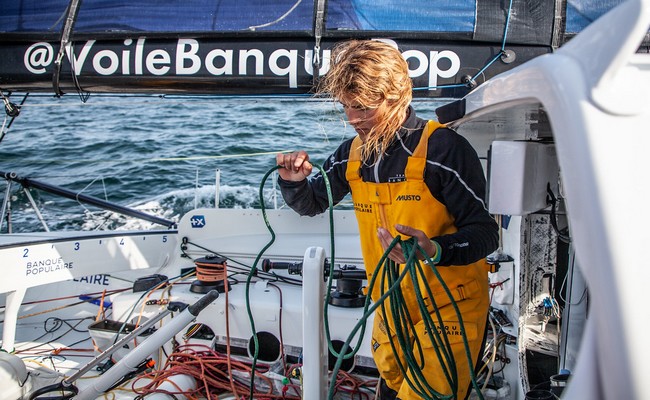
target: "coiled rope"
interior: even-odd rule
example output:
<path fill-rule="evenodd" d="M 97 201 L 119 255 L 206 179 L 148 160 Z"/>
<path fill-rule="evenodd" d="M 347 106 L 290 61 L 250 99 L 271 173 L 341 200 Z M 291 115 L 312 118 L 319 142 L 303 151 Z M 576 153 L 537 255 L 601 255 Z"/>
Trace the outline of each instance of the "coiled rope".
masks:
<path fill-rule="evenodd" d="M 327 312 L 335 262 L 333 203 L 329 179 L 321 166 L 315 166 L 323 176 L 327 191 L 328 201 L 331 254 L 327 296 L 324 306 L 325 328 L 329 351 L 338 358 L 331 374 L 336 377 L 343 361 L 355 355 L 363 338 L 367 320 L 377 308 L 381 308 L 382 315 L 386 321 L 389 311 L 395 322 L 397 344 L 389 334 L 391 347 L 396 355 L 398 345 L 404 354 L 405 365 L 396 357 L 398 364 L 406 383 L 424 399 L 454 399 L 458 390 L 458 379 L 456 371 L 456 361 L 450 351 L 450 345 L 446 330 L 436 328 L 444 326 L 443 319 L 437 306 L 430 285 L 425 285 L 428 297 L 432 302 L 435 318 L 429 313 L 417 282 L 425 279 L 423 265 L 417 257 L 418 253 L 425 258 L 427 267 L 431 268 L 450 301 L 458 320 L 472 384 L 479 398 L 483 399 L 474 370 L 474 366 L 461 313 L 448 287 L 440 275 L 435 264 L 436 260 L 432 260 L 413 238 L 403 241 L 399 235 L 393 240 L 382 256 L 377 267 L 379 273 L 373 274 L 369 285 L 362 316 L 350 333 L 339 352 L 334 350 L 330 336 Z M 414 324 L 401 292 L 400 284 L 406 277 L 410 278 L 413 284 L 421 318 L 424 323 L 427 337 L 435 350 L 437 358 L 452 391 L 451 395 L 442 394 L 433 389 L 421 373 L 425 362 L 422 351 L 423 345 L 415 335 L 413 346 L 410 342 Z M 254 373 L 259 353 L 259 344 L 249 299 L 249 290 L 251 279 L 256 274 L 258 263 L 263 254 L 275 241 L 275 233 L 268 220 L 264 203 L 260 201 L 263 219 L 271 235 L 271 239 L 258 254 L 247 277 L 246 284 L 246 305 L 252 332 L 254 347 L 250 391 L 249 396 L 253 399 Z M 397 244 L 401 245 L 406 263 L 401 271 L 398 265 L 387 256 Z M 371 307 L 370 294 L 380 275 L 381 295 Z M 259 197 L 263 200 L 263 188 L 270 174 L 282 167 L 276 165 L 263 176 L 259 189 Z M 328 399 L 333 399 L 336 387 L 334 380 L 329 384 Z M 352 352 L 348 352 L 350 344 L 359 331 L 358 342 Z M 390 299 L 390 307 L 386 307 L 385 299 Z M 412 373 L 412 379 L 407 372 Z"/>

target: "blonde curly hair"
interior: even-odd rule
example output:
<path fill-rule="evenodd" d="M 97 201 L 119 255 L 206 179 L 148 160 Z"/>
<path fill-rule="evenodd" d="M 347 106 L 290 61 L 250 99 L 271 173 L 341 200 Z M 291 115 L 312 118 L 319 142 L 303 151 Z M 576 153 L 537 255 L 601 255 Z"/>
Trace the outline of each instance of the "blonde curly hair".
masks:
<path fill-rule="evenodd" d="M 332 51 L 330 59 L 330 69 L 319 84 L 318 93 L 330 95 L 336 101 L 342 101 L 356 104 L 360 107 L 376 111 L 373 117 L 377 122 L 369 133 L 367 139 L 361 148 L 362 159 L 367 162 L 376 162 L 392 142 L 406 117 L 408 108 L 412 98 L 412 82 L 408 74 L 408 64 L 396 48 L 384 42 L 373 40 L 352 40 L 337 44 Z"/>

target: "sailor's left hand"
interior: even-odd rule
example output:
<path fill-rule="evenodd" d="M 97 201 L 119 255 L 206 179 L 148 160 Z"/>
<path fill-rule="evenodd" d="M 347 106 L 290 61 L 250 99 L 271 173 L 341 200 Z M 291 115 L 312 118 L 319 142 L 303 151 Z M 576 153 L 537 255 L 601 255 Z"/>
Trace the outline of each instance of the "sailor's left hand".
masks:
<path fill-rule="evenodd" d="M 438 250 L 436 246 L 424 231 L 405 225 L 396 224 L 395 228 L 400 234 L 412 237 L 417 240 L 419 245 L 427 254 L 431 259 L 435 258 Z M 386 229 L 381 226 L 378 230 L 378 237 L 380 242 L 385 251 L 390 245 L 395 237 Z M 397 263 L 403 264 L 406 263 L 401 245 L 397 244 L 388 255 L 388 257 Z M 418 254 L 417 258 L 421 260 L 425 258 L 423 254 Z"/>

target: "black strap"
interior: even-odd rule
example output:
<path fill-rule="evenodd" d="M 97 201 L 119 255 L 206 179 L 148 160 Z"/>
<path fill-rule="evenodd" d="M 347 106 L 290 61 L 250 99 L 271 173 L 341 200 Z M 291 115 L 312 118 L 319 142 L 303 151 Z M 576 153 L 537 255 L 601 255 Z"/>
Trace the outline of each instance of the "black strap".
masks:
<path fill-rule="evenodd" d="M 551 206 L 550 222 L 557 235 L 560 240 L 566 243 L 570 243 L 571 239 L 568 233 L 568 228 L 561 230 L 558 228 L 557 221 L 557 208 L 559 200 L 552 191 L 550 183 L 547 183 L 547 204 L 550 204 Z"/>
<path fill-rule="evenodd" d="M 64 385 L 62 381 L 54 384 L 43 387 L 36 390 L 30 395 L 29 400 L 64 400 L 71 399 L 78 394 L 78 388 L 73 385 Z M 58 392 L 58 395 L 45 397 L 41 396 L 53 392 Z"/>
<path fill-rule="evenodd" d="M 313 70 L 313 85 L 316 86 L 320 72 L 319 72 L 322 65 L 322 62 L 320 54 L 321 48 L 321 41 L 324 29 L 325 19 L 327 7 L 327 0 L 318 0 L 315 2 L 314 17 L 314 35 L 315 41 L 314 48 L 314 52 L 312 60 Z"/>
<path fill-rule="evenodd" d="M 63 93 L 60 88 L 60 75 L 62 63 L 66 49 L 69 45 L 73 30 L 81 3 L 82 0 L 71 0 L 69 4 L 66 17 L 61 34 L 60 45 L 59 51 L 55 61 L 55 69 L 53 75 L 53 85 L 56 96 L 61 96 Z"/>

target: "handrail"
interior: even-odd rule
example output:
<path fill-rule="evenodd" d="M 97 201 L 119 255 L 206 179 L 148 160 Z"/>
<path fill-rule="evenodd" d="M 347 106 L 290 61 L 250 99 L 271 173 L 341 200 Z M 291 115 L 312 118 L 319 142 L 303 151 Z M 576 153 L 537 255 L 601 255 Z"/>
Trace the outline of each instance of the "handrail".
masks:
<path fill-rule="evenodd" d="M 26 188 L 32 187 L 43 191 L 96 206 L 106 210 L 148 221 L 157 224 L 162 225 L 168 228 L 172 228 L 176 226 L 176 222 L 152 215 L 127 207 L 123 206 L 95 197 L 77 193 L 65 188 L 36 180 L 19 176 L 14 172 L 4 172 L 0 171 L 0 175 L 9 181 L 13 181 L 19 183 Z"/>

